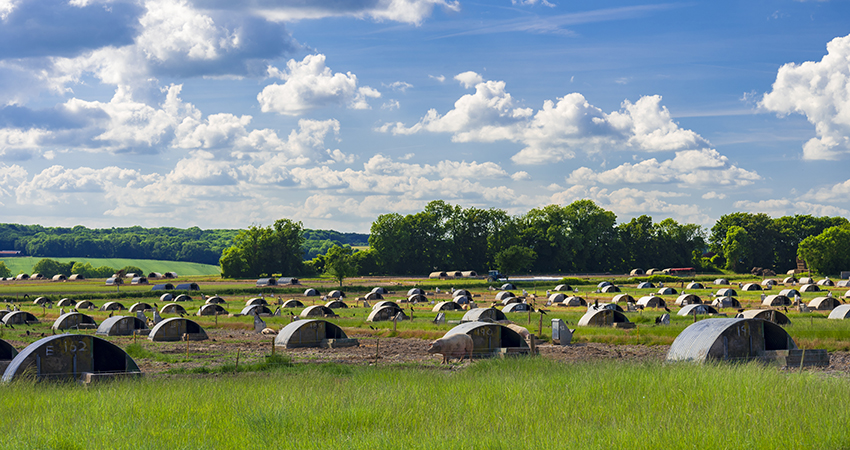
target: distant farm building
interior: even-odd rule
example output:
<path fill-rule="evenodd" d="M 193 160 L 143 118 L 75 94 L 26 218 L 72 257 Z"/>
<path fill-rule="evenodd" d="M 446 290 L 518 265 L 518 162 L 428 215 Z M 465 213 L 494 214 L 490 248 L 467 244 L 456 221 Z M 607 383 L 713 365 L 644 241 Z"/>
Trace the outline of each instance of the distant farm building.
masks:
<path fill-rule="evenodd" d="M 199 291 L 200 289 L 199 285 L 196 283 L 180 283 L 182 284 L 177 284 L 174 288 L 174 290 L 195 291 Z"/>
<path fill-rule="evenodd" d="M 434 272 L 430 273 L 429 278 L 434 279 L 448 278 L 448 273 L 439 271 L 438 272 Z"/>
<path fill-rule="evenodd" d="M 164 284 L 158 284 L 154 285 L 151 289 L 152 291 L 163 290 L 174 290 L 174 285 L 170 283 L 166 283 Z"/>
<path fill-rule="evenodd" d="M 81 274 L 72 274 L 69 279 L 71 281 L 80 281 L 85 280 L 85 276 Z"/>
<path fill-rule="evenodd" d="M 644 271 L 642 269 L 638 268 L 634 269 L 632 269 L 629 274 L 631 275 L 629 276 L 637 276 L 644 275 Z"/>
<path fill-rule="evenodd" d="M 148 284 L 148 279 L 145 277 L 136 277 L 132 278 L 131 283 L 133 285 L 144 285 Z"/>
<path fill-rule="evenodd" d="M 57 274 L 52 277 L 52 281 L 56 282 L 59 281 L 67 281 L 67 277 L 65 275 L 61 274 Z"/>
<path fill-rule="evenodd" d="M 274 278 L 261 278 L 257 280 L 256 285 L 257 287 L 261 287 L 276 286 L 278 281 Z"/>

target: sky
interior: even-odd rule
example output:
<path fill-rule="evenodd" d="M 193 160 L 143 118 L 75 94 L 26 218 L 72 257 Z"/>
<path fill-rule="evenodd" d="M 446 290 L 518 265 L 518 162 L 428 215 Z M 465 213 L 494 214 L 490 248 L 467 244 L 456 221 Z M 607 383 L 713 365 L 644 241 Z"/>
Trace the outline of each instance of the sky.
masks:
<path fill-rule="evenodd" d="M 503 0 L 476 2 L 461 0 L 254 0 L 246 1 L 0 0 L 0 222 L 85 227 L 152 226 L 243 228 L 289 218 L 313 228 L 365 233 L 379 214 L 419 212 L 432 199 L 465 207 L 499 208 L 517 216 L 538 207 L 589 198 L 624 222 L 642 214 L 710 227 L 723 213 L 744 212 L 784 215 L 847 216 L 850 212 L 850 137 L 850 3 L 846 1 L 723 0 L 678 2 Z"/>

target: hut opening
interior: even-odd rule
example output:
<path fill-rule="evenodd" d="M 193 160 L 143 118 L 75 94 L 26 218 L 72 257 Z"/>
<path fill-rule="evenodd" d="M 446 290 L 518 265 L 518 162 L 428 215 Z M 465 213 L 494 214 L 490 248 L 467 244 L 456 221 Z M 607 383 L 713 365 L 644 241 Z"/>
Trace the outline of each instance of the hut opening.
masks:
<path fill-rule="evenodd" d="M 84 275 L 80 274 L 72 274 L 69 279 L 71 281 L 81 281 L 86 279 Z"/>

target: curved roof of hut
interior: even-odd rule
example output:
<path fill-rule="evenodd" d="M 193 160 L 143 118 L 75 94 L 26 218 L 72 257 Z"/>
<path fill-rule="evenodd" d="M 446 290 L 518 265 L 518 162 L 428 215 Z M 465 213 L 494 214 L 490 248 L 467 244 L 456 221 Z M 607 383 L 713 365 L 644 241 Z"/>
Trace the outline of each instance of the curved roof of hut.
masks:
<path fill-rule="evenodd" d="M 507 319 L 503 312 L 495 308 L 473 308 L 465 313 L 460 322 L 480 321 L 489 320 L 495 321 L 502 320 L 507 320 Z"/>
<path fill-rule="evenodd" d="M 682 316 L 687 316 L 691 315 L 695 313 L 699 315 L 706 314 L 717 314 L 719 313 L 715 308 L 710 305 L 700 304 L 688 304 L 680 309 L 677 315 Z"/>
<path fill-rule="evenodd" d="M 678 293 L 677 290 L 671 287 L 661 287 L 657 292 L 658 295 L 674 295 Z"/>
<path fill-rule="evenodd" d="M 507 298 L 506 298 L 501 301 L 502 305 L 506 305 L 516 303 L 523 303 L 522 299 L 517 297 L 509 297 Z"/>
<path fill-rule="evenodd" d="M 566 298 L 566 295 L 562 293 L 551 293 L 547 300 L 552 302 L 553 303 L 559 303 L 563 302 Z"/>
<path fill-rule="evenodd" d="M 724 296 L 735 297 L 737 296 L 737 292 L 733 289 L 729 288 L 722 288 L 717 290 L 717 291 L 714 296 L 722 297 Z"/>
<path fill-rule="evenodd" d="M 754 283 L 746 283 L 740 288 L 744 291 L 761 291 L 762 287 L 758 284 Z"/>
<path fill-rule="evenodd" d="M 577 306 L 587 306 L 586 300 L 579 296 L 568 296 L 560 303 L 566 306 L 574 307 Z"/>
<path fill-rule="evenodd" d="M 644 307 L 655 308 L 661 308 L 666 307 L 666 303 L 663 299 L 659 297 L 654 295 L 649 295 L 651 296 L 646 296 L 642 297 L 638 300 L 636 304 Z"/>
<path fill-rule="evenodd" d="M 683 294 L 676 298 L 675 304 L 679 306 L 688 305 L 698 304 L 702 304 L 702 301 L 700 297 L 694 294 Z"/>
<path fill-rule="evenodd" d="M 334 316 L 336 314 L 330 309 L 323 305 L 314 305 L 305 308 L 301 313 L 300 317 L 304 318 L 309 317 L 322 317 L 328 315 Z"/>
<path fill-rule="evenodd" d="M 497 348 L 528 348 L 528 344 L 523 337 L 509 327 L 497 323 L 481 322 L 466 322 L 456 326 L 447 332 L 443 337 L 447 337 L 458 334 L 465 334 L 473 337 L 474 347 L 474 352 L 491 352 Z M 492 342 L 488 336 L 498 336 L 499 342 Z M 488 337 L 484 339 L 478 338 L 484 336 Z"/>
<path fill-rule="evenodd" d="M 702 283 L 696 282 L 690 282 L 690 283 L 686 285 L 686 289 L 705 289 L 704 285 Z"/>
<path fill-rule="evenodd" d="M 171 293 L 165 293 L 161 295 L 159 299 L 163 302 L 168 302 L 172 301 L 174 297 L 173 296 Z"/>
<path fill-rule="evenodd" d="M 165 319 L 154 326 L 147 338 L 152 341 L 181 341 L 183 334 L 191 334 L 193 340 L 204 340 L 209 338 L 201 326 L 192 320 L 180 317 L 173 317 Z"/>
<path fill-rule="evenodd" d="M 826 278 L 824 279 L 818 280 L 816 284 L 819 286 L 825 286 L 830 287 L 835 286 L 835 283 L 830 279 Z"/>
<path fill-rule="evenodd" d="M 804 285 L 807 284 L 815 284 L 815 280 L 811 277 L 802 277 L 799 279 L 799 283 Z"/>
<path fill-rule="evenodd" d="M 619 312 L 624 313 L 625 311 L 622 307 L 615 303 L 599 303 L 597 310 L 598 309 L 611 309 Z"/>
<path fill-rule="evenodd" d="M 76 305 L 77 302 L 74 300 L 66 298 L 64 298 L 58 301 L 56 306 L 61 307 L 72 306 Z"/>
<path fill-rule="evenodd" d="M 251 305 L 245 307 L 241 310 L 240 314 L 244 315 L 261 314 L 272 314 L 272 312 L 266 305 L 257 304 Z"/>
<path fill-rule="evenodd" d="M 211 315 L 228 314 L 227 310 L 219 304 L 203 304 L 197 313 L 198 316 Z"/>
<path fill-rule="evenodd" d="M 396 306 L 390 305 L 383 305 L 382 307 L 372 310 L 367 318 L 368 323 L 369 322 L 391 320 L 395 317 L 400 314 L 402 320 L 408 319 L 407 318 L 402 309 Z"/>
<path fill-rule="evenodd" d="M 743 311 L 739 316 L 746 319 L 761 319 L 779 325 L 785 325 L 791 323 L 787 316 L 781 312 L 773 309 L 754 309 Z"/>
<path fill-rule="evenodd" d="M 129 308 L 129 312 L 139 312 L 139 311 L 143 312 L 149 310 L 153 310 L 153 308 L 150 304 L 142 302 L 139 302 L 134 304 Z"/>
<path fill-rule="evenodd" d="M 821 291 L 818 285 L 809 283 L 811 284 L 806 284 L 800 287 L 800 292 L 819 292 Z"/>
<path fill-rule="evenodd" d="M 825 310 L 832 310 L 837 307 L 841 305 L 841 303 L 837 298 L 824 296 L 822 297 L 817 297 L 813 299 L 808 303 L 808 307 L 812 309 L 824 311 Z"/>
<path fill-rule="evenodd" d="M 740 308 L 741 306 L 740 302 L 736 299 L 732 297 L 725 296 L 723 297 L 717 297 L 712 301 L 711 306 L 718 308 Z"/>
<path fill-rule="evenodd" d="M 850 304 L 842 304 L 832 310 L 828 317 L 830 319 L 844 319 L 850 317 Z"/>
<path fill-rule="evenodd" d="M 303 295 L 306 297 L 313 296 L 319 296 L 319 292 L 315 289 L 313 288 L 309 288 L 305 290 Z"/>
<path fill-rule="evenodd" d="M 246 306 L 257 305 L 268 305 L 268 303 L 264 298 L 256 297 L 257 298 L 252 298 L 246 301 Z"/>
<path fill-rule="evenodd" d="M 432 272 L 429 274 L 429 278 L 439 278 L 446 277 L 448 276 L 446 272 L 438 271 L 436 272 Z"/>
<path fill-rule="evenodd" d="M 127 308 L 122 304 L 118 302 L 112 301 L 104 304 L 100 309 L 100 311 L 126 310 Z"/>
<path fill-rule="evenodd" d="M 192 301 L 192 297 L 186 294 L 181 294 L 174 298 L 174 300 L 175 302 Z"/>
<path fill-rule="evenodd" d="M 601 291 L 603 293 L 616 293 L 621 292 L 620 288 L 617 286 L 612 284 L 602 288 Z"/>
<path fill-rule="evenodd" d="M 407 301 L 411 303 L 428 302 L 428 300 L 426 296 L 422 294 L 413 294 L 413 295 L 408 296 Z"/>
<path fill-rule="evenodd" d="M 98 335 L 114 336 L 119 335 L 132 335 L 134 330 L 143 330 L 148 329 L 147 324 L 142 320 L 135 316 L 114 316 L 106 319 L 98 327 L 95 334 Z"/>
<path fill-rule="evenodd" d="M 644 271 L 643 270 L 639 268 L 634 268 L 636 269 L 632 269 L 629 274 L 632 276 L 643 275 L 644 273 Z"/>
<path fill-rule="evenodd" d="M 777 280 L 773 279 L 763 279 L 760 284 L 763 286 L 772 286 L 777 285 L 779 284 Z"/>
<path fill-rule="evenodd" d="M 204 304 L 221 304 L 226 303 L 226 299 L 225 301 L 221 296 L 215 295 L 206 300 Z"/>
<path fill-rule="evenodd" d="M 517 289 L 515 285 L 511 283 L 503 283 L 505 284 L 501 285 L 500 289 L 504 291 L 512 290 L 516 290 Z"/>
<path fill-rule="evenodd" d="M 36 316 L 26 311 L 13 311 L 4 315 L 2 319 L 3 323 L 8 325 L 9 324 L 38 323 L 39 322 Z"/>
<path fill-rule="evenodd" d="M 558 284 L 554 289 L 554 291 L 572 291 L 573 289 L 570 285 L 566 284 Z"/>
<path fill-rule="evenodd" d="M 78 312 L 70 312 L 59 316 L 54 322 L 51 328 L 54 330 L 59 330 L 75 328 L 82 324 L 88 324 L 96 326 L 98 325 L 92 317 Z"/>
<path fill-rule="evenodd" d="M 729 281 L 727 279 L 723 278 L 717 278 L 719 279 L 715 279 L 713 283 L 716 285 L 729 285 Z"/>
<path fill-rule="evenodd" d="M 370 292 L 366 294 L 364 298 L 371 301 L 374 300 L 381 300 L 384 298 L 382 294 L 374 292 Z"/>
<path fill-rule="evenodd" d="M 447 311 L 462 310 L 463 308 L 458 303 L 451 301 L 445 301 L 437 303 L 432 309 L 432 312 Z"/>
<path fill-rule="evenodd" d="M 790 284 L 798 282 L 798 279 L 793 276 L 790 276 L 783 279 L 783 284 Z"/>
<path fill-rule="evenodd" d="M 639 283 L 636 287 L 638 289 L 654 289 L 655 287 L 656 286 L 652 283 L 647 281 Z"/>
<path fill-rule="evenodd" d="M 160 314 L 187 314 L 185 308 L 177 303 L 169 303 L 165 305 L 160 309 Z"/>
<path fill-rule="evenodd" d="M 609 326 L 615 323 L 628 323 L 629 321 L 625 314 L 614 309 L 602 308 L 596 309 L 590 308 L 580 319 L 578 322 L 578 326 Z"/>
<path fill-rule="evenodd" d="M 382 287 L 374 287 L 370 292 L 379 294 L 384 295 L 390 294 L 389 293 L 389 292 L 386 288 Z"/>
<path fill-rule="evenodd" d="M 380 308 L 384 306 L 391 306 L 398 309 L 401 309 L 400 305 L 399 305 L 395 302 L 387 300 L 383 300 L 376 303 L 372 306 L 372 310 L 375 310 Z"/>
<path fill-rule="evenodd" d="M 609 281 L 602 281 L 597 284 L 597 289 L 598 287 L 600 289 L 613 284 Z"/>
<path fill-rule="evenodd" d="M 628 294 L 619 294 L 614 296 L 611 300 L 611 302 L 615 303 L 626 302 L 626 303 L 630 302 L 635 303 L 635 301 L 634 297 Z"/>
<path fill-rule="evenodd" d="M 779 292 L 780 295 L 782 295 L 786 296 L 790 298 L 795 297 L 800 295 L 800 292 L 795 289 L 784 289 Z"/>
<path fill-rule="evenodd" d="M 738 318 L 713 318 L 699 321 L 687 327 L 673 342 L 667 356 L 667 360 L 672 361 L 690 360 L 701 361 L 708 359 L 723 359 L 723 345 L 716 346 L 716 342 L 725 335 L 734 336 L 735 330 L 746 330 L 746 334 L 750 336 L 750 330 L 754 328 L 760 330 L 759 335 L 764 336 L 765 350 L 772 350 L 795 349 L 796 345 L 786 331 L 774 323 L 758 319 Z M 751 346 L 742 346 L 744 351 L 738 355 L 733 355 L 732 359 L 752 357 L 756 357 L 758 349 Z M 716 349 L 720 347 L 720 353 Z"/>
<path fill-rule="evenodd" d="M 503 313 L 520 312 L 526 312 L 534 309 L 530 305 L 523 303 L 511 303 L 503 308 L 502 311 Z"/>
<path fill-rule="evenodd" d="M 337 290 L 332 290 L 327 294 L 327 298 L 345 298 L 346 296 L 343 291 Z"/>
<path fill-rule="evenodd" d="M 282 307 L 285 308 L 289 308 L 304 307 L 304 303 L 296 299 L 290 299 L 283 303 Z"/>
<path fill-rule="evenodd" d="M 508 298 L 512 298 L 517 297 L 512 292 L 508 291 L 501 291 L 496 294 L 495 298 L 497 301 L 501 301 L 506 299 Z"/>
<path fill-rule="evenodd" d="M 785 306 L 793 304 L 789 297 L 779 294 L 774 295 L 769 295 L 765 297 L 761 304 L 764 306 Z"/>
<path fill-rule="evenodd" d="M 349 308 L 347 304 L 340 300 L 331 300 L 324 305 L 328 307 L 328 308 L 333 309 L 342 309 Z"/>
<path fill-rule="evenodd" d="M 419 288 L 412 288 L 408 290 L 407 296 L 420 295 L 425 295 L 425 291 L 423 289 Z"/>
<path fill-rule="evenodd" d="M 274 342 L 276 346 L 296 347 L 309 346 L 315 346 L 325 339 L 348 339 L 346 333 L 338 326 L 330 322 L 320 319 L 297 320 L 288 324 L 276 335 Z"/>
<path fill-rule="evenodd" d="M 464 289 L 457 289 L 452 292 L 452 297 L 463 296 L 472 297 L 472 295 L 468 290 Z"/>

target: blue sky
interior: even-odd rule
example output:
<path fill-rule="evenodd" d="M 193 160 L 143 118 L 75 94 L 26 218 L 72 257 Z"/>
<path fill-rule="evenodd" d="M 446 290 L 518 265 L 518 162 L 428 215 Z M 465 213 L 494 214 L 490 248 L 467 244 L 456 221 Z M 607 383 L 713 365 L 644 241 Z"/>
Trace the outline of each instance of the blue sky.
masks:
<path fill-rule="evenodd" d="M 557 2 L 553 1 L 343 0 L 328 2 L 254 0 L 250 2 L 198 1 L 0 0 L 0 204 L 2 221 L 61 226 L 187 226 L 240 228 L 286 217 L 302 221 L 306 227 L 365 232 L 380 213 L 414 213 L 434 198 L 469 207 L 497 207 L 519 215 L 532 208 L 590 198 L 625 221 L 642 214 L 709 226 L 723 214 L 739 211 L 785 214 L 849 215 L 850 176 L 842 169 L 850 154 L 850 1 Z"/>

